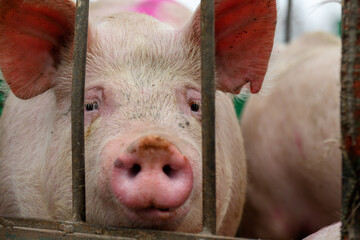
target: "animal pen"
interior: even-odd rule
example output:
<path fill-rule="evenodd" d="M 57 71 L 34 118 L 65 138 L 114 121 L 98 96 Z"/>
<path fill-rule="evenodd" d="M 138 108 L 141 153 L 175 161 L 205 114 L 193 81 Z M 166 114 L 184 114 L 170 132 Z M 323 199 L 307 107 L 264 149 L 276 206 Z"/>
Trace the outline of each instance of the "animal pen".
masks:
<path fill-rule="evenodd" d="M 203 232 L 195 234 L 161 231 L 119 228 L 92 226 L 86 223 L 85 195 L 84 142 L 84 86 L 87 39 L 87 35 L 89 0 L 77 0 L 76 11 L 74 58 L 72 100 L 72 155 L 73 163 L 72 167 L 73 181 L 73 219 L 66 221 L 59 221 L 17 218 L 0 217 L 0 239 L 236 239 L 234 238 L 216 236 L 216 208 L 215 175 L 215 88 L 214 71 L 215 67 L 214 16 L 214 0 L 201 0 L 201 29 L 202 35 L 201 39 L 202 103 L 203 114 L 202 123 L 203 190 Z M 360 239 L 360 0 L 343 0 L 342 33 L 343 55 L 341 73 L 341 118 L 343 165 L 342 224 L 342 239 Z"/>

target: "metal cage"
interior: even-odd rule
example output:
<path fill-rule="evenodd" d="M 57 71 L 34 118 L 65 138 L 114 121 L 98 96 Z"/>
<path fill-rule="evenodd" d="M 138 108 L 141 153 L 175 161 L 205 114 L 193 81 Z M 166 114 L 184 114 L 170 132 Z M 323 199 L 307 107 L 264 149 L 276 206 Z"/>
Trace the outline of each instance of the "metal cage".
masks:
<path fill-rule="evenodd" d="M 202 34 L 201 41 L 202 100 L 203 116 L 202 120 L 203 162 L 203 230 L 200 234 L 194 234 L 160 231 L 93 226 L 86 224 L 85 192 L 84 145 L 84 117 L 83 113 L 87 33 L 89 0 L 77 0 L 76 10 L 74 61 L 72 99 L 72 142 L 73 174 L 73 221 L 58 221 L 0 217 L 0 239 L 235 239 L 235 238 L 215 236 L 216 230 L 215 158 L 215 97 L 214 65 L 215 57 L 214 26 L 214 0 L 201 0 L 201 30 Z M 360 120 L 360 0 L 345 0 L 343 10 L 343 48 L 342 75 L 342 118 L 343 150 L 343 186 L 342 239 L 360 239 L 360 216 L 359 212 L 360 196 L 360 128 L 359 124 Z"/>

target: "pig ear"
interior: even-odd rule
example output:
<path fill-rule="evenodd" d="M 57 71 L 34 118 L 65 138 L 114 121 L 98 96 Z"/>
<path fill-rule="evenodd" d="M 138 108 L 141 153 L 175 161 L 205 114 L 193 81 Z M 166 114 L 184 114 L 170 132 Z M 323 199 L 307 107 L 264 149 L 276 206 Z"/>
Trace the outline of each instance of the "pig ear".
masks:
<path fill-rule="evenodd" d="M 53 87 L 52 77 L 61 61 L 61 54 L 64 50 L 72 47 L 75 17 L 75 6 L 73 2 L 69 0 L 2 0 L 0 4 L 0 68 L 3 73 L 4 77 L 14 94 L 18 97 L 24 99 L 31 98 Z"/>
<path fill-rule="evenodd" d="M 217 88 L 221 90 L 237 94 L 240 92 L 242 86 L 250 81 L 251 93 L 257 93 L 261 88 L 262 84 L 267 68 L 272 48 L 276 24 L 276 0 L 215 0 L 215 30 L 216 52 L 216 66 L 218 77 Z M 193 17 L 189 25 L 185 26 L 185 33 L 196 42 L 200 43 L 200 8 L 198 8 Z"/>

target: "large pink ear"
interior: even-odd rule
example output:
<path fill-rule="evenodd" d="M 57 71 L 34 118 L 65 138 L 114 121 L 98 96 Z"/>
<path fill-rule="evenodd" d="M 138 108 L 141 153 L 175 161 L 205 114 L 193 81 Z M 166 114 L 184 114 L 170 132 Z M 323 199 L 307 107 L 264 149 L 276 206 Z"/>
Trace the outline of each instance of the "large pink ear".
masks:
<path fill-rule="evenodd" d="M 14 94 L 18 97 L 24 99 L 31 98 L 53 87 L 52 77 L 61 61 L 61 55 L 65 48 L 72 47 L 74 31 L 75 15 L 75 6 L 73 2 L 69 0 L 0 0 L 0 68 L 3 73 L 4 77 Z"/>
<path fill-rule="evenodd" d="M 272 49 L 277 17 L 276 10 L 276 0 L 215 0 L 215 27 L 216 49 L 216 67 L 219 80 L 217 84 L 218 89 L 236 94 L 240 92 L 242 86 L 250 81 L 251 92 L 256 93 L 261 89 L 262 83 L 267 69 L 268 63 Z M 198 8 L 193 17 L 191 23 L 187 26 L 185 30 L 195 42 L 200 42 L 200 8 Z"/>

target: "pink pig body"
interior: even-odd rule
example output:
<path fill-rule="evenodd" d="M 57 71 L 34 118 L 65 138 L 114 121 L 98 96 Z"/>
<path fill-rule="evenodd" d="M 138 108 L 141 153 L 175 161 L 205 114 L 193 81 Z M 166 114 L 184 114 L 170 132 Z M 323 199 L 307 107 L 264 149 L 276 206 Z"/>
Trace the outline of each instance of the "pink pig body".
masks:
<path fill-rule="evenodd" d="M 280 50 L 280 54 L 275 52 L 274 60 L 270 62 L 269 72 L 271 77 L 275 78 L 273 90 L 270 94 L 263 96 L 252 96 L 248 102 L 241 121 L 249 171 L 248 196 L 243 219 L 246 236 L 273 239 L 287 239 L 306 236 L 311 233 L 340 219 L 341 193 L 340 109 L 340 73 L 341 45 L 338 38 L 324 33 L 312 33 L 301 37 Z"/>
<path fill-rule="evenodd" d="M 144 13 L 148 15 L 152 16 L 163 22 L 165 22 L 175 27 L 179 28 L 184 26 L 191 17 L 192 14 L 190 10 L 173 0 L 122 0 L 120 5 L 119 1 L 113 0 L 101 0 L 91 4 L 90 8 L 90 16 L 94 18 L 107 16 L 121 12 L 133 12 Z"/>
<path fill-rule="evenodd" d="M 306 240 L 340 240 L 341 238 L 341 223 L 339 222 L 326 227 L 325 227 L 318 231 L 303 239 Z"/>
<path fill-rule="evenodd" d="M 199 9 L 189 22 L 182 27 L 172 26 L 144 14 L 125 12 L 90 21 L 89 30 L 84 114 L 85 118 L 86 198 L 87 222 L 93 224 L 197 232 L 202 230 L 201 96 L 200 91 L 200 14 Z M 72 71 L 73 28 L 75 7 L 71 1 L 15 0 L 0 0 L 0 53 L 0 68 L 12 92 L 7 99 L 0 122 L 0 215 L 56 219 L 72 219 L 70 98 Z M 241 132 L 233 108 L 231 98 L 226 92 L 237 93 L 245 83 L 250 82 L 252 93 L 260 90 L 272 47 L 276 16 L 275 1 L 243 1 L 225 0 L 216 2 L 217 26 L 216 31 L 217 47 L 217 87 L 216 100 L 216 119 L 217 233 L 225 235 L 234 235 L 241 217 L 245 198 L 246 166 Z M 254 36 L 261 38 L 258 42 L 250 41 Z"/>

